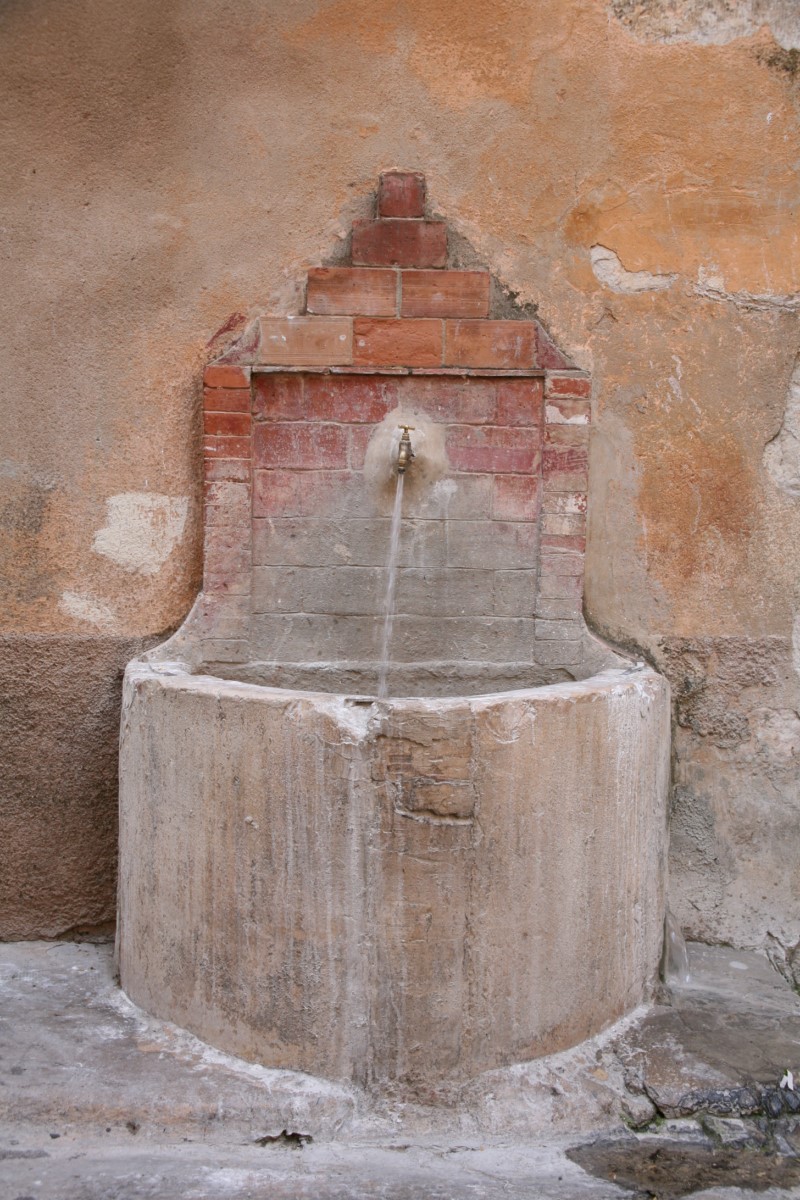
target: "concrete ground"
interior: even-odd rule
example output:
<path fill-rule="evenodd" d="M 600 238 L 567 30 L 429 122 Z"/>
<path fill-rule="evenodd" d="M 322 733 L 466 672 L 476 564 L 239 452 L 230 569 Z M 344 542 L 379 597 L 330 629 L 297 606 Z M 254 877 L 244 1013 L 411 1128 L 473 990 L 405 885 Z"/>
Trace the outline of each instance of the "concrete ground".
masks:
<path fill-rule="evenodd" d="M 464 1085 L 445 1087 L 425 1105 L 401 1095 L 378 1098 L 291 1072 L 266 1070 L 216 1052 L 175 1026 L 149 1018 L 129 1002 L 114 983 L 111 947 L 70 943 L 19 943 L 0 946 L 0 1200 L 201 1200 L 212 1197 L 340 1200 L 549 1197 L 558 1200 L 622 1197 L 800 1197 L 800 1093 L 779 1084 L 788 1069 L 800 1074 L 800 999 L 763 957 L 696 945 L 690 947 L 691 982 L 673 986 L 661 999 L 574 1050 L 526 1065 L 490 1072 Z"/>

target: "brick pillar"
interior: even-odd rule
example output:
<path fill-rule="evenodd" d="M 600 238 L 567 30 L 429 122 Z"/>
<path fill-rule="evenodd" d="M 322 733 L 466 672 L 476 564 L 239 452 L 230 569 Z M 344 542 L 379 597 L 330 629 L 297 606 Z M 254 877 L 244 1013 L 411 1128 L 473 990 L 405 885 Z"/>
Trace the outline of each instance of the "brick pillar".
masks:
<path fill-rule="evenodd" d="M 249 367 L 210 365 L 204 374 L 204 551 L 203 609 L 200 614 L 201 629 L 212 637 L 206 641 L 205 657 L 213 661 L 243 661 L 247 656 L 247 624 L 249 620 L 252 573 L 251 524 L 252 494 L 251 372 Z"/>

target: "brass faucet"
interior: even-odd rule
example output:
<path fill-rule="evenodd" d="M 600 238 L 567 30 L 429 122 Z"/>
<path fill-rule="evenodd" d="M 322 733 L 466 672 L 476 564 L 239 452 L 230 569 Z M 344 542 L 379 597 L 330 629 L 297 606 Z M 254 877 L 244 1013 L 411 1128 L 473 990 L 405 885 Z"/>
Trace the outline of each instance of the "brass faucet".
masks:
<path fill-rule="evenodd" d="M 397 468 L 398 474 L 403 474 L 415 456 L 411 446 L 409 432 L 416 428 L 409 425 L 402 424 L 397 427 L 403 431 L 400 441 L 397 463 Z"/>

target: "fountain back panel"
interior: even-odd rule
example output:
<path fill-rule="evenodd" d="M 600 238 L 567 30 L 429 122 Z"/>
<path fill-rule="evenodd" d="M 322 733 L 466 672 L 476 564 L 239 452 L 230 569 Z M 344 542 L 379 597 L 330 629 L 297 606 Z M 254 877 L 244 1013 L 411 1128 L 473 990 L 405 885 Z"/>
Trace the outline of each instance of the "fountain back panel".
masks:
<path fill-rule="evenodd" d="M 656 973 L 662 942 L 669 733 L 668 686 L 650 668 L 631 664 L 591 635 L 581 616 L 591 381 L 555 347 L 537 321 L 491 319 L 488 274 L 446 269 L 445 225 L 423 216 L 424 181 L 382 177 L 377 219 L 353 230 L 354 265 L 310 272 L 306 316 L 259 319 L 206 375 L 204 590 L 181 631 L 126 673 L 122 739 L 119 957 L 123 987 L 144 1007 L 247 1059 L 378 1087 L 402 1084 L 428 1096 L 434 1083 L 561 1049 L 590 1035 L 641 1001 Z M 405 478 L 387 698 L 376 699 L 400 424 L 411 424 L 415 456 Z M 385 195 L 417 206 L 405 216 L 380 216 Z"/>

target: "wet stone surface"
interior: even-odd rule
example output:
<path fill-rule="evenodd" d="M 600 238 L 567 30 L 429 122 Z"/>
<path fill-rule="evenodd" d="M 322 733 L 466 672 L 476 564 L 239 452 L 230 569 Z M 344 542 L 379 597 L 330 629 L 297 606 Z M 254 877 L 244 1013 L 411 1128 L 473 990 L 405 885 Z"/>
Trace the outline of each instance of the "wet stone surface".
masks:
<path fill-rule="evenodd" d="M 800 1184 L 800 1159 L 783 1155 L 755 1146 L 727 1146 L 692 1143 L 683 1144 L 648 1138 L 599 1142 L 568 1151 L 568 1157 L 591 1173 L 630 1189 L 639 1197 L 656 1197 L 660 1200 L 673 1200 L 711 1188 L 732 1187 L 759 1192 L 772 1188 L 788 1189 Z"/>
<path fill-rule="evenodd" d="M 373 1096 L 290 1071 L 267 1070 L 217 1052 L 173 1025 L 146 1016 L 115 986 L 110 945 L 30 943 L 0 946 L 0 1200 L 325 1200 L 539 1200 L 598 1200 L 695 1197 L 712 1200 L 800 1196 L 800 1114 L 794 1114 L 798 1092 L 778 1085 L 788 1068 L 798 1074 L 800 1007 L 797 996 L 763 958 L 740 951 L 689 945 L 690 984 L 670 988 L 662 1000 L 571 1051 L 478 1076 L 465 1086 L 443 1086 L 426 1105 Z"/>

